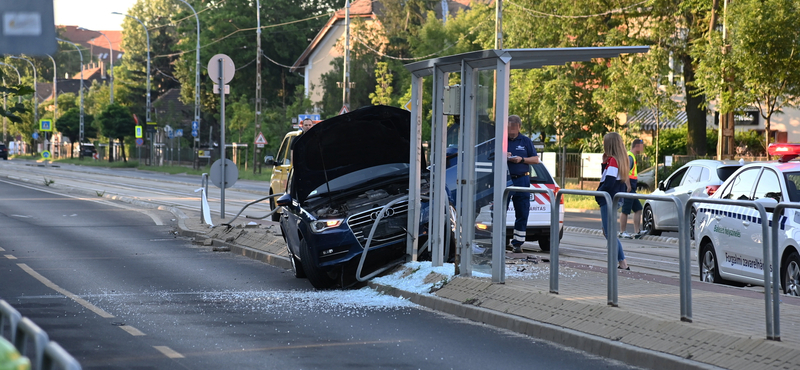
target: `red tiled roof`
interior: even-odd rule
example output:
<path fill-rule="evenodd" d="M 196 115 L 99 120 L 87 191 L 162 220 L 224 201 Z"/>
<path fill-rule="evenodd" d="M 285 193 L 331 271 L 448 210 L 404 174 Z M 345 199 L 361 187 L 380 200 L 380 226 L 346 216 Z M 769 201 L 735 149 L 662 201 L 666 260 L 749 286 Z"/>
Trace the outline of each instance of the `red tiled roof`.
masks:
<path fill-rule="evenodd" d="M 369 15 L 373 13 L 373 5 L 372 7 L 373 0 L 356 0 L 350 2 L 350 15 Z M 343 8 L 336 11 L 336 16 L 339 17 L 344 18 L 345 14 L 345 9 Z"/>
<path fill-rule="evenodd" d="M 84 70 L 83 73 L 83 79 L 85 80 L 89 80 L 95 77 L 96 74 L 102 74 L 101 67 L 97 67 L 95 68 L 89 68 Z M 72 77 L 72 79 L 80 79 L 81 77 L 81 73 L 79 72 Z M 100 78 L 99 76 L 96 78 Z"/>
<path fill-rule="evenodd" d="M 112 48 L 115 52 L 120 52 L 124 51 L 121 46 L 122 42 L 122 31 L 100 31 L 108 37 L 108 41 L 104 36 L 100 35 L 88 41 L 88 43 L 97 47 L 102 48 L 107 50 L 109 41 L 111 42 Z"/>

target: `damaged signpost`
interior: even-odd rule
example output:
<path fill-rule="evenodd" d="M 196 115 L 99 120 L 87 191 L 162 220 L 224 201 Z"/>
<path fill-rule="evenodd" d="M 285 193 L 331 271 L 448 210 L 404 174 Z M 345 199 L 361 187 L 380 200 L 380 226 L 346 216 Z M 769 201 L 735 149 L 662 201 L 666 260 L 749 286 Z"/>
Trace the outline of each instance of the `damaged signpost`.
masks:
<path fill-rule="evenodd" d="M 225 219 L 225 188 L 232 186 L 238 178 L 238 169 L 232 161 L 226 159 L 225 116 L 225 94 L 229 93 L 229 86 L 226 84 L 231 81 L 235 73 L 235 66 L 231 58 L 224 54 L 217 54 L 210 59 L 208 65 L 208 70 L 209 76 L 214 82 L 214 93 L 220 93 L 220 159 L 214 162 L 210 172 L 210 176 L 213 183 L 220 188 L 220 218 Z"/>

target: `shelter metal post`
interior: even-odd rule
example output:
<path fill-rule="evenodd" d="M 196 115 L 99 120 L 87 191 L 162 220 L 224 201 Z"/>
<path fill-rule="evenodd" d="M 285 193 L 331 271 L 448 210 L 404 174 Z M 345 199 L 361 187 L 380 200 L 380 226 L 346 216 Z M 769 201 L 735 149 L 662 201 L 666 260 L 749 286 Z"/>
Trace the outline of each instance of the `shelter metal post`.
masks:
<path fill-rule="evenodd" d="M 505 154 L 508 150 L 507 129 L 509 94 L 510 64 L 511 58 L 507 53 L 497 58 L 496 66 L 495 107 L 495 120 L 494 165 L 493 180 L 494 184 L 493 193 L 493 220 L 499 220 L 494 225 L 492 237 L 492 281 L 496 283 L 503 283 L 505 279 L 505 241 L 506 209 L 503 194 L 506 188 L 507 160 Z"/>
<path fill-rule="evenodd" d="M 459 214 L 458 221 L 461 225 L 460 230 L 461 271 L 462 276 L 472 276 L 472 245 L 474 237 L 475 202 L 475 153 L 477 118 L 477 110 L 474 97 L 477 92 L 477 83 L 476 68 L 466 61 L 462 61 L 461 122 L 460 134 L 461 138 L 459 150 L 461 155 L 458 162 L 459 169 L 457 179 L 459 196 L 457 208 Z"/>
<path fill-rule="evenodd" d="M 429 245 L 431 252 L 433 266 L 443 266 L 444 236 L 445 207 L 447 196 L 445 189 L 445 178 L 446 130 L 446 121 L 443 113 L 444 103 L 443 93 L 444 89 L 445 74 L 440 68 L 434 67 L 434 74 L 432 94 L 432 106 L 431 153 L 431 182 L 432 186 L 429 207 Z"/>
<path fill-rule="evenodd" d="M 421 102 L 423 91 L 423 77 L 416 74 L 412 74 L 411 122 L 410 127 L 409 190 L 407 232 L 407 254 L 410 261 L 416 261 L 418 257 L 418 238 L 419 232 L 420 210 L 421 162 L 421 129 L 422 123 L 421 106 Z"/>

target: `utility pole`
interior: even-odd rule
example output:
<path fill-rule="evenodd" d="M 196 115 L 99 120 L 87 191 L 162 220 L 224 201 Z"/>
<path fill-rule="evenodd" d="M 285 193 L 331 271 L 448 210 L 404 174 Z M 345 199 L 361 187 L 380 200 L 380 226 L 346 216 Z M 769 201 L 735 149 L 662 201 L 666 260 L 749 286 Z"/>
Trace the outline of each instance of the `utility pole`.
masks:
<path fill-rule="evenodd" d="M 735 151 L 734 147 L 735 145 L 734 138 L 735 134 L 734 119 L 734 114 L 732 110 L 724 114 L 719 112 L 719 126 L 717 152 L 717 160 L 732 158 Z M 724 56 L 730 52 L 730 46 L 728 42 L 727 17 L 727 8 L 730 0 L 724 0 L 723 11 L 723 48 L 722 52 Z M 733 87 L 732 83 L 733 77 L 730 71 L 722 71 L 723 79 L 723 85 L 727 87 L 730 97 L 733 93 Z"/>
<path fill-rule="evenodd" d="M 261 60 L 262 56 L 261 45 L 260 9 L 260 0 L 256 0 L 257 14 L 257 45 L 256 68 L 256 81 L 255 104 L 255 126 L 254 137 L 256 137 L 261 130 Z M 253 174 L 260 173 L 261 168 L 261 164 L 258 160 L 261 151 L 254 142 L 254 147 L 253 168 Z"/>
<path fill-rule="evenodd" d="M 346 0 L 345 9 L 345 39 L 344 62 L 344 66 L 343 73 L 344 77 L 343 86 L 343 104 L 350 112 L 350 68 L 349 64 L 350 52 L 350 1 Z"/>
<path fill-rule="evenodd" d="M 503 48 L 502 22 L 502 0 L 496 0 L 496 25 L 495 30 L 496 34 L 495 43 L 495 49 L 499 50 Z"/>
<path fill-rule="evenodd" d="M 54 69 L 53 70 L 53 93 L 54 105 L 53 124 L 55 124 L 58 118 L 57 111 L 58 113 L 57 88 L 57 67 L 56 63 L 51 55 L 47 53 L 47 55 L 51 60 L 53 64 Z M 54 151 L 54 146 L 52 138 L 51 141 L 51 153 L 55 152 Z M 61 152 L 59 149 L 59 156 Z"/>

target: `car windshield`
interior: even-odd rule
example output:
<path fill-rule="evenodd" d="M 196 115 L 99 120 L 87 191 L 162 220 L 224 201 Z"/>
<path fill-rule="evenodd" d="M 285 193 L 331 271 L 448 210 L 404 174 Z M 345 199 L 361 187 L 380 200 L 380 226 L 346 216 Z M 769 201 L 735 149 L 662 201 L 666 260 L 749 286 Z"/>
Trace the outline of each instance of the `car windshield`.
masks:
<path fill-rule="evenodd" d="M 789 198 L 792 202 L 796 202 L 800 201 L 800 192 L 798 192 L 798 188 L 800 188 L 800 172 L 788 172 L 784 174 L 785 178 L 787 187 L 787 191 Z"/>
<path fill-rule="evenodd" d="M 539 163 L 530 165 L 530 180 L 532 184 L 553 184 L 554 182 L 549 172 L 546 168 L 543 163 Z"/>
<path fill-rule="evenodd" d="M 717 168 L 717 174 L 720 180 L 724 182 L 728 178 L 742 166 L 738 165 L 732 165 L 730 166 L 721 166 Z"/>
<path fill-rule="evenodd" d="M 403 176 L 408 176 L 409 168 L 409 164 L 405 163 L 391 163 L 358 170 L 328 181 L 317 188 L 310 193 L 307 198 L 313 198 L 329 192 L 333 193 L 352 188 L 373 180 L 390 177 Z"/>

